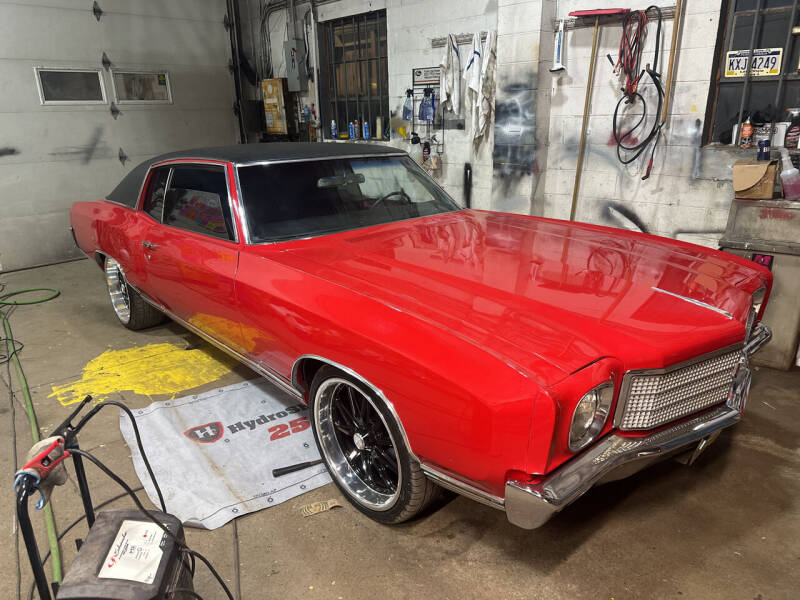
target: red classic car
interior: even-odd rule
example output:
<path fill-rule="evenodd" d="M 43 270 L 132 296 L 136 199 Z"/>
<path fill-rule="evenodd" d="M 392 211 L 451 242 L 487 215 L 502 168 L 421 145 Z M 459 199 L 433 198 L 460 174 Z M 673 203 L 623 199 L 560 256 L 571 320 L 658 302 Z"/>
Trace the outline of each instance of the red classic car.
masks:
<path fill-rule="evenodd" d="M 461 208 L 403 152 L 387 147 L 344 144 L 267 144 L 187 151 L 160 156 L 135 167 L 106 199 L 75 203 L 70 214 L 77 245 L 104 269 L 113 308 L 122 324 L 133 330 L 151 326 L 168 316 L 222 349 L 308 404 L 318 446 L 337 486 L 358 509 L 380 522 L 397 523 L 419 514 L 445 487 L 505 511 L 512 524 L 534 529 L 598 483 L 626 476 L 657 460 L 673 455 L 691 461 L 725 428 L 740 420 L 750 385 L 748 357 L 772 337 L 759 321 L 771 288 L 771 273 L 761 266 L 729 254 L 673 240 L 600 226 Z"/>

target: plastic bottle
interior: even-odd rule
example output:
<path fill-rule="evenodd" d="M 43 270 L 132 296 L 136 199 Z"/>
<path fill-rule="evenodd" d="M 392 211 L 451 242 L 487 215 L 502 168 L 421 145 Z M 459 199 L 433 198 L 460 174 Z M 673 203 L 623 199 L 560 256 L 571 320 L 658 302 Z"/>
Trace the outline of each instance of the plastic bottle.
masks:
<path fill-rule="evenodd" d="M 383 135 L 382 122 L 382 117 L 378 116 L 377 118 L 376 116 L 375 134 L 375 138 L 379 140 L 382 139 Z"/>
<path fill-rule="evenodd" d="M 788 150 L 781 148 L 781 156 L 783 169 L 780 175 L 785 199 L 790 200 L 796 200 L 800 199 L 800 171 L 793 166 Z"/>
<path fill-rule="evenodd" d="M 413 103 L 412 90 L 406 90 L 406 98 L 403 105 L 402 118 L 403 121 L 413 121 Z"/>
<path fill-rule="evenodd" d="M 364 120 L 363 125 L 363 139 L 368 140 L 370 139 L 370 131 L 369 122 Z"/>
<path fill-rule="evenodd" d="M 800 109 L 789 109 L 790 114 L 789 121 L 790 119 L 790 124 L 787 129 L 785 137 L 784 146 L 789 149 L 797 149 L 800 138 Z"/>
<path fill-rule="evenodd" d="M 740 147 L 746 149 L 752 147 L 753 132 L 754 130 L 753 126 L 749 117 L 748 117 L 744 123 L 742 124 L 740 140 Z"/>
<path fill-rule="evenodd" d="M 421 141 L 419 136 L 416 132 L 412 132 L 411 136 L 411 146 L 410 153 L 411 157 L 415 160 L 421 165 L 423 161 L 423 151 Z"/>
<path fill-rule="evenodd" d="M 335 120 L 331 120 L 331 139 L 335 139 L 334 140 L 338 138 L 338 131 L 337 127 L 336 122 Z"/>

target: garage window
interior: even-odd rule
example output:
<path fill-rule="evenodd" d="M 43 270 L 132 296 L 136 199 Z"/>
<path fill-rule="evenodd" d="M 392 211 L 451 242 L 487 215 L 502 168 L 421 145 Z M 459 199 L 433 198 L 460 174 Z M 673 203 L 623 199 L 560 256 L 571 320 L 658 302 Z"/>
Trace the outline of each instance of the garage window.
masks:
<path fill-rule="evenodd" d="M 106 99 L 101 70 L 97 69 L 61 69 L 35 68 L 35 75 L 41 103 L 46 105 L 51 104 L 106 104 Z"/>
<path fill-rule="evenodd" d="M 225 170 L 222 166 L 203 165 L 173 166 L 167 193 L 164 198 L 164 210 L 163 223 L 178 228 L 226 240 L 235 240 L 235 235 L 230 210 Z"/>
<path fill-rule="evenodd" d="M 154 103 L 172 103 L 169 75 L 167 72 L 150 72 L 112 71 L 112 77 L 115 98 L 118 103 L 139 103 L 143 104 Z"/>
<path fill-rule="evenodd" d="M 749 117 L 754 124 L 769 128 L 771 123 L 789 120 L 787 109 L 797 107 L 800 96 L 800 44 L 792 30 L 799 20 L 798 0 L 730 0 L 722 22 L 720 58 L 716 75 L 716 84 L 711 91 L 710 116 L 705 134 L 705 142 L 735 143 L 738 124 Z"/>
<path fill-rule="evenodd" d="M 335 119 L 339 133 L 347 134 L 349 122 L 357 120 L 361 123 L 368 122 L 374 138 L 375 119 L 380 116 L 386 125 L 389 113 L 386 10 L 379 10 L 321 23 L 319 27 L 320 77 L 320 104 L 326 137 L 331 137 L 330 122 Z M 388 132 L 388 125 L 383 129 Z"/>

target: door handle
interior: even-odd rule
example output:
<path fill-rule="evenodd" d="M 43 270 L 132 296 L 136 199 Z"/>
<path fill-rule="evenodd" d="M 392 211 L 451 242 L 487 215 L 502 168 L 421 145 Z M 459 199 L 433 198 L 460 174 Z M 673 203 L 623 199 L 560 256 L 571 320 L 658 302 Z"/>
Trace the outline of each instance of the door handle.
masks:
<path fill-rule="evenodd" d="M 155 244 L 148 241 L 142 241 L 142 246 L 151 250 L 159 248 L 158 244 Z"/>

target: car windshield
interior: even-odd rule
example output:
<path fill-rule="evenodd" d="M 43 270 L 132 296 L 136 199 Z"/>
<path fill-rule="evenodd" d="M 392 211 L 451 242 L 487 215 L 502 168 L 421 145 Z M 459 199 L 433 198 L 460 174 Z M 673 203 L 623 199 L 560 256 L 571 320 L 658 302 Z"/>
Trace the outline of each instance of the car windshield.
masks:
<path fill-rule="evenodd" d="M 321 235 L 423 216 L 459 210 L 459 206 L 442 191 L 408 156 L 394 157 L 367 157 L 268 164 L 238 167 L 238 173 L 243 204 L 251 243 L 278 241 Z"/>

